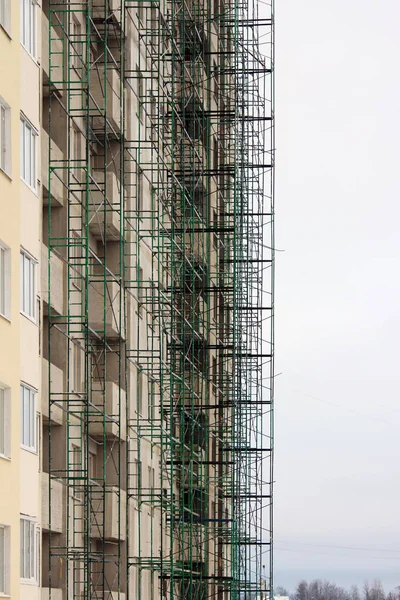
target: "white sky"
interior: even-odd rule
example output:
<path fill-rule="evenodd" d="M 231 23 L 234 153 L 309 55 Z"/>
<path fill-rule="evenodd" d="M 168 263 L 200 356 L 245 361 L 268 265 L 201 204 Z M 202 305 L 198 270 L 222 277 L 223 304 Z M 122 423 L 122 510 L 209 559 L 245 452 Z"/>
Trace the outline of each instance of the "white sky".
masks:
<path fill-rule="evenodd" d="M 276 337 L 277 370 L 276 411 L 276 494 L 275 498 L 276 584 L 293 588 L 298 578 L 326 577 L 344 585 L 380 577 L 387 588 L 400 584 L 400 370 L 399 365 L 400 319 L 400 0 L 276 0 L 277 247 L 285 250 L 277 260 Z M 351 550 L 332 546 L 367 548 L 372 550 Z"/>

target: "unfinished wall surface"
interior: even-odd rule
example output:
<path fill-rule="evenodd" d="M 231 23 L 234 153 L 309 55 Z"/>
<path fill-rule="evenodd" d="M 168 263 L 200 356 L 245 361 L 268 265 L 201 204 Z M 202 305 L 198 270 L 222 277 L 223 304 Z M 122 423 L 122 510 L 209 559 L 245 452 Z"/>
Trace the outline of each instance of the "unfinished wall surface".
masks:
<path fill-rule="evenodd" d="M 12 168 L 8 174 L 0 170 L 0 243 L 10 251 L 10 314 L 1 317 L 0 384 L 13 408 L 9 428 L 11 456 L 0 457 L 0 478 L 10 493 L 0 497 L 0 523 L 11 537 L 9 594 L 26 600 L 139 599 L 219 600 L 269 597 L 272 586 L 272 455 L 274 263 L 273 194 L 273 6 L 264 4 L 265 16 L 259 17 L 257 4 L 233 1 L 44 0 L 40 3 L 23 0 L 24 13 L 12 2 L 11 40 L 0 27 L 0 54 L 3 68 L 0 95 L 11 109 Z M 35 263 L 35 315 L 20 314 L 20 246 Z M 35 131 L 35 163 L 30 183 L 20 180 L 20 114 Z M 34 393 L 35 444 L 28 448 L 19 442 L 26 415 L 19 414 L 21 381 Z M 32 578 L 21 577 L 26 565 L 20 566 L 20 517 L 33 523 Z M 32 10 L 31 38 L 20 46 L 17 31 Z M 260 53 L 260 35 L 266 52 Z"/>

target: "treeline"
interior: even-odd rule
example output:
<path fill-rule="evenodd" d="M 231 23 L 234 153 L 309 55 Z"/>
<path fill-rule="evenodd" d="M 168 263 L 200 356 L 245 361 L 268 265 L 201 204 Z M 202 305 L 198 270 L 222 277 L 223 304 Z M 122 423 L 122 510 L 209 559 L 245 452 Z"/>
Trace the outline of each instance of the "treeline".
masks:
<path fill-rule="evenodd" d="M 291 600 L 400 600 L 400 586 L 386 594 L 380 580 L 375 580 L 371 583 L 367 582 L 360 588 L 354 585 L 347 589 L 339 586 L 327 580 L 316 579 L 310 582 L 303 580 L 299 582 L 294 592 L 290 593 L 284 588 L 278 588 L 275 592 L 274 596 L 289 596 Z"/>

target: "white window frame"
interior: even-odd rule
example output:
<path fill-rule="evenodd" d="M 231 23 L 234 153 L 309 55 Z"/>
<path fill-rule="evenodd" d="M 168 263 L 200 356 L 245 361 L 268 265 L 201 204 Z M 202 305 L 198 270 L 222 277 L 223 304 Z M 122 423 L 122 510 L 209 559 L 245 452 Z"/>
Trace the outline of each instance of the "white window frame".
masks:
<path fill-rule="evenodd" d="M 37 266 L 38 262 L 33 256 L 21 248 L 20 253 L 20 312 L 29 319 L 36 323 L 37 315 L 37 295 L 36 288 Z M 26 287 L 28 287 L 29 296 L 27 301 L 26 294 Z M 29 262 L 29 272 L 26 274 L 27 265 Z"/>
<path fill-rule="evenodd" d="M 0 524 L 0 596 L 10 596 L 10 526 Z"/>
<path fill-rule="evenodd" d="M 11 316 L 11 250 L 5 243 L 0 240 L 0 316 L 10 320 Z"/>
<path fill-rule="evenodd" d="M 80 79 L 81 78 L 84 56 L 84 48 L 83 37 L 82 24 L 78 18 L 74 13 L 72 16 L 72 34 L 71 38 L 73 50 L 71 58 L 71 66 L 75 71 Z"/>
<path fill-rule="evenodd" d="M 6 31 L 8 35 L 10 35 L 11 25 L 11 11 L 10 0 L 0 0 L 0 24 L 2 28 Z"/>
<path fill-rule="evenodd" d="M 21 13 L 20 18 L 20 36 L 21 44 L 32 57 L 32 58 L 36 59 L 37 43 L 37 0 L 20 0 L 20 9 Z"/>
<path fill-rule="evenodd" d="M 0 169 L 10 177 L 11 172 L 11 109 L 7 102 L 0 95 Z M 0 0 L 1 3 L 4 0 Z"/>
<path fill-rule="evenodd" d="M 74 229 L 72 232 L 72 238 L 73 242 L 70 246 L 70 265 L 72 265 L 73 275 L 71 279 L 72 284 L 76 289 L 81 291 L 82 287 L 82 282 L 81 282 L 83 270 L 82 269 L 82 251 L 81 242 L 82 240 L 78 233 Z"/>
<path fill-rule="evenodd" d="M 28 451 L 37 454 L 37 390 L 31 386 L 21 381 L 20 388 L 20 444 L 21 448 Z M 25 421 L 25 403 L 28 399 L 28 415 Z"/>
<path fill-rule="evenodd" d="M 38 585 L 39 577 L 39 559 L 40 537 L 40 529 L 38 524 L 35 520 L 28 516 L 20 515 L 20 583 Z M 25 532 L 27 532 L 27 540 L 25 537 Z"/>
<path fill-rule="evenodd" d="M 75 338 L 71 338 L 71 376 L 71 391 L 74 393 L 79 394 L 82 392 L 83 382 L 83 373 L 84 369 L 83 358 L 83 348 L 79 340 Z"/>
<path fill-rule="evenodd" d="M 0 383 L 0 458 L 11 459 L 11 438 L 10 434 L 11 430 L 11 391 L 9 387 Z"/>
<path fill-rule="evenodd" d="M 37 163 L 38 131 L 26 117 L 21 112 L 20 121 L 20 175 L 22 180 L 36 193 L 37 189 Z"/>

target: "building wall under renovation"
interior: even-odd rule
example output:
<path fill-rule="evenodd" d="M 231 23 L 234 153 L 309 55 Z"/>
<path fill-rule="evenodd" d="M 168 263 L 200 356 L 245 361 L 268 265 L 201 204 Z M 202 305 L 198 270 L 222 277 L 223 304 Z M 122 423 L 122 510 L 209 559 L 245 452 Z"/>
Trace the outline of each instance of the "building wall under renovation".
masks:
<path fill-rule="evenodd" d="M 19 565 L 19 530 L 20 458 L 19 399 L 20 377 L 20 331 L 21 323 L 19 297 L 20 241 L 20 190 L 19 167 L 19 134 L 20 120 L 19 116 L 20 98 L 19 76 L 20 70 L 19 19 L 19 5 L 14 5 L 8 20 L 0 30 L 0 98 L 2 114 L 1 130 L 2 134 L 2 162 L 0 172 L 0 224 L 1 280 L 2 296 L 0 314 L 0 399 L 2 407 L 1 426 L 0 473 L 1 488 L 0 501 L 0 511 L 1 541 L 3 545 L 5 557 L 1 591 L 13 598 L 19 597 L 20 580 Z M 3 156 L 5 146 L 7 142 L 6 150 L 7 154 Z"/>
<path fill-rule="evenodd" d="M 8 494 L 0 494 L 0 528 L 10 575 L 0 592 L 30 600 L 125 599 L 175 598 L 193 600 L 237 598 L 260 594 L 261 568 L 270 563 L 270 487 L 263 484 L 271 475 L 271 432 L 263 429 L 273 396 L 263 397 L 261 381 L 271 380 L 273 329 L 261 335 L 262 319 L 273 312 L 271 279 L 265 288 L 263 272 L 273 263 L 272 232 L 264 238 L 264 215 L 272 215 L 272 191 L 259 173 L 273 169 L 262 148 L 272 117 L 272 95 L 268 104 L 258 81 L 269 71 L 257 52 L 255 25 L 244 3 L 168 0 L 144 2 L 126 0 L 44 1 L 23 0 L 20 7 L 5 1 L 12 9 L 9 33 L 0 28 L 0 101 L 10 118 L 9 133 L 0 121 L 1 140 L 10 138 L 10 153 L 0 172 L 0 245 L 10 298 L 4 302 L 0 325 L 0 381 L 8 446 L 0 458 L 0 479 Z"/>

